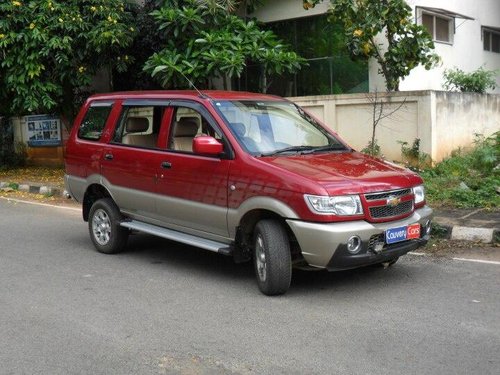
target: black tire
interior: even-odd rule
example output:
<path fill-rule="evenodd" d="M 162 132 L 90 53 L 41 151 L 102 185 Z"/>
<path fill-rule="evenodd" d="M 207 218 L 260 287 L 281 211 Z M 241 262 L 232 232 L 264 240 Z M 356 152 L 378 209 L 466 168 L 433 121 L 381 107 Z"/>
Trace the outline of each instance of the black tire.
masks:
<path fill-rule="evenodd" d="M 103 198 L 94 202 L 90 210 L 88 224 L 90 237 L 94 245 L 99 252 L 107 254 L 114 254 L 123 251 L 127 241 L 129 232 L 127 229 L 120 226 L 120 221 L 122 220 L 122 216 L 117 206 L 111 198 Z"/>
<path fill-rule="evenodd" d="M 284 294 L 290 287 L 292 272 L 292 266 L 289 239 L 285 229 L 279 221 L 266 219 L 258 222 L 254 231 L 254 251 L 253 255 L 255 272 L 258 286 L 261 292 L 267 296 Z"/>

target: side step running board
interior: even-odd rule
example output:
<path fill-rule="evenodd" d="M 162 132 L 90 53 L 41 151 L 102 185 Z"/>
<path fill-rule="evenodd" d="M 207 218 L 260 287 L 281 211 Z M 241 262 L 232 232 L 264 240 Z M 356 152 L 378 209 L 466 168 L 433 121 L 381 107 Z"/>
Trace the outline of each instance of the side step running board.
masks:
<path fill-rule="evenodd" d="M 153 235 L 182 243 L 226 255 L 232 255 L 232 248 L 227 244 L 207 239 L 202 238 L 192 235 L 169 229 L 141 222 L 134 220 L 129 221 L 124 221 L 119 224 L 124 227 Z"/>

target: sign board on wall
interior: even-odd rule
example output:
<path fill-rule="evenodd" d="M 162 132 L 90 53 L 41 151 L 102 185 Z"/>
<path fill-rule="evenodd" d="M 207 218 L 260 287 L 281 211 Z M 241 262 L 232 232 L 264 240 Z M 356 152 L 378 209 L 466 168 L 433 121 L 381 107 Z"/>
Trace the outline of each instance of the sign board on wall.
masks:
<path fill-rule="evenodd" d="M 30 147 L 54 147 L 62 145 L 61 128 L 61 124 L 60 119 L 52 115 L 36 115 L 32 116 L 25 116 L 25 125 L 27 132 L 27 142 Z"/>

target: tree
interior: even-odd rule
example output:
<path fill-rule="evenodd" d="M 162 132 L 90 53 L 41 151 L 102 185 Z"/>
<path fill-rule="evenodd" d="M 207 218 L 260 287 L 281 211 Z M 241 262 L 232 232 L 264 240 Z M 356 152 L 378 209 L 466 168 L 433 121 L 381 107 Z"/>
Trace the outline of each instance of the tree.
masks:
<path fill-rule="evenodd" d="M 72 0 L 60 1 L 56 0 L 36 1 L 8 0 L 0 2 L 0 113 L 14 115 L 34 113 L 57 112 L 61 113 L 69 120 L 73 117 L 78 106 L 76 98 L 83 89 L 90 84 L 93 77 L 101 68 L 124 70 L 131 61 L 130 57 L 122 55 L 121 51 L 132 42 L 136 30 L 129 11 L 131 6 L 124 0 Z"/>
<path fill-rule="evenodd" d="M 375 93 L 365 95 L 367 99 L 370 103 L 372 112 L 372 129 L 371 138 L 367 146 L 361 151 L 373 156 L 380 156 L 381 152 L 376 137 L 376 133 L 377 127 L 382 120 L 389 118 L 406 105 L 406 98 L 400 103 L 394 107 L 389 107 L 391 99 L 390 94 L 382 95 L 382 97 L 378 91 L 373 92 Z"/>
<path fill-rule="evenodd" d="M 413 23 L 411 9 L 405 0 L 331 0 L 330 19 L 343 23 L 345 30 L 346 43 L 353 55 L 371 57 L 375 59 L 379 65 L 379 73 L 385 77 L 387 91 L 398 91 L 400 80 L 409 75 L 410 71 L 419 65 L 423 65 L 425 69 L 429 70 L 439 61 L 439 57 L 433 52 L 434 45 L 430 36 L 424 26 Z M 311 8 L 324 0 L 302 0 L 305 9 Z M 376 37 L 380 33 L 384 34 L 387 46 L 377 41 Z"/>
<path fill-rule="evenodd" d="M 153 54 L 146 62 L 144 70 L 156 79 L 166 88 L 189 87 L 186 77 L 201 88 L 211 88 L 214 79 L 222 79 L 224 88 L 228 87 L 228 78 L 239 77 L 248 61 L 263 65 L 261 91 L 266 92 L 268 85 L 266 78 L 271 73 L 295 72 L 305 61 L 277 39 L 273 32 L 261 30 L 255 21 L 247 21 L 232 13 L 240 2 L 219 0 L 173 0 L 165 2 L 165 5 L 151 13 L 155 19 L 164 36 L 164 49 Z M 247 2 L 246 6 L 255 5 L 255 1 Z"/>
<path fill-rule="evenodd" d="M 133 57 L 132 61 L 124 72 L 120 71 L 114 71 L 114 88 L 119 91 L 140 90 L 156 90 L 161 89 L 161 85 L 153 79 L 150 74 L 143 70 L 145 63 L 153 53 L 157 52 L 163 49 L 165 42 L 168 37 L 163 30 L 159 30 L 155 20 L 151 13 L 155 10 L 159 9 L 164 0 L 146 0 L 142 7 L 138 7 L 134 13 L 136 28 L 136 34 L 132 43 L 124 52 L 124 54 Z"/>

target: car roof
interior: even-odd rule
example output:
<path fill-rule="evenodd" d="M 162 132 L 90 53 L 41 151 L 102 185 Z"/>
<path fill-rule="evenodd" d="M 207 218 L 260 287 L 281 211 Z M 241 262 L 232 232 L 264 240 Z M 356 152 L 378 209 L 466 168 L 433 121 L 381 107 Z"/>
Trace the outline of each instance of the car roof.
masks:
<path fill-rule="evenodd" d="M 93 100 L 106 100 L 129 99 L 201 99 L 224 100 L 246 100 L 279 101 L 284 101 L 284 99 L 278 96 L 240 91 L 207 90 L 203 90 L 199 92 L 194 90 L 150 90 L 148 91 L 131 91 L 96 94 L 89 98 Z"/>

